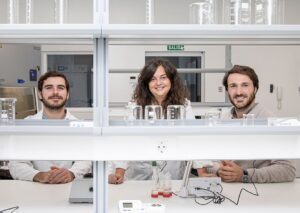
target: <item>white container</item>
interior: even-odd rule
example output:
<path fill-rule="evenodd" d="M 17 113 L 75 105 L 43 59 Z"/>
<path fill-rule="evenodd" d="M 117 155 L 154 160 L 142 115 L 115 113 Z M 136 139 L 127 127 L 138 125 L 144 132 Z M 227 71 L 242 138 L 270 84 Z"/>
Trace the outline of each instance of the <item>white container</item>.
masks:
<path fill-rule="evenodd" d="M 0 119 L 4 121 L 7 120 L 14 120 L 15 118 L 15 102 L 18 100 L 15 98 L 0 98 L 0 113 L 1 111 Z"/>
<path fill-rule="evenodd" d="M 216 24 L 216 4 L 215 0 L 197 0 L 199 1 L 190 4 L 189 7 L 189 20 L 190 24 Z"/>

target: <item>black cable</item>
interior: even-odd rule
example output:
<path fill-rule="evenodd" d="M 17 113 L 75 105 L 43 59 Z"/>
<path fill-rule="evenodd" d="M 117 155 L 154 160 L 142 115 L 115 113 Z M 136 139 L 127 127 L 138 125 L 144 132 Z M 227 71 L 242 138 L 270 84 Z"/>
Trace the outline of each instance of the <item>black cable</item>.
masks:
<path fill-rule="evenodd" d="M 19 209 L 19 206 L 15 206 L 13 207 L 1 210 L 0 209 L 0 213 L 5 213 L 5 211 L 12 210 L 11 213 L 12 213 L 18 209 Z"/>
<path fill-rule="evenodd" d="M 236 205 L 238 205 L 240 200 L 241 194 L 243 191 L 247 191 L 246 192 L 255 196 L 259 196 L 259 194 L 257 188 L 255 184 L 252 180 L 252 179 L 254 175 L 256 170 L 255 169 L 255 160 L 253 160 L 253 169 L 254 169 L 253 173 L 250 177 L 250 182 L 253 186 L 255 190 L 255 192 L 251 192 L 248 190 L 244 188 L 243 188 L 240 190 L 238 198 L 236 202 L 235 202 L 231 199 L 227 197 L 225 197 L 226 199 L 230 201 Z"/>
<path fill-rule="evenodd" d="M 252 179 L 255 173 L 255 161 L 254 159 L 253 164 L 254 171 L 253 173 L 249 179 L 250 179 L 250 182 L 253 186 L 255 190 L 255 192 L 252 192 L 244 188 L 241 188 L 241 189 L 238 196 L 237 201 L 232 200 L 232 199 L 221 194 L 223 190 L 223 189 L 222 185 L 219 184 L 217 185 L 221 187 L 220 193 L 216 192 L 206 189 L 202 188 L 198 188 L 198 190 L 202 190 L 207 191 L 212 193 L 212 196 L 193 196 L 193 197 L 195 201 L 198 205 L 207 205 L 212 202 L 215 204 L 220 204 L 226 200 L 226 199 L 236 205 L 239 205 L 240 200 L 242 192 L 244 191 L 250 194 L 255 196 L 259 196 L 259 194 L 256 186 Z M 207 201 L 208 199 L 209 201 L 205 203 L 200 203 L 197 199 L 197 198 L 201 198 Z M 180 197 L 182 196 L 180 196 L 173 192 L 174 195 Z"/>

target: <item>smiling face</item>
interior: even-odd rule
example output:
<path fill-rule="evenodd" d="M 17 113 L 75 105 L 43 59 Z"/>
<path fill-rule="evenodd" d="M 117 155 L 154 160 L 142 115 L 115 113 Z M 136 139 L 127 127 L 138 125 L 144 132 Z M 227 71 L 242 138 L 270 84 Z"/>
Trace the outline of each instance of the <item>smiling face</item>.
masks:
<path fill-rule="evenodd" d="M 65 80 L 61 77 L 50 77 L 45 80 L 44 80 L 42 89 L 39 93 L 39 97 L 42 102 L 43 102 L 44 106 L 45 107 L 52 110 L 59 110 L 63 108 L 64 108 L 66 102 L 68 97 L 68 92 L 66 86 Z"/>
<path fill-rule="evenodd" d="M 228 82 L 228 95 L 231 102 L 235 107 L 237 109 L 241 111 L 243 110 L 247 110 L 249 106 L 253 103 L 254 103 L 255 95 L 257 90 L 254 86 L 253 83 L 250 78 L 246 75 L 235 73 L 229 75 L 227 82 Z"/>
<path fill-rule="evenodd" d="M 151 93 L 155 98 L 158 103 L 161 104 L 166 98 L 171 88 L 171 82 L 167 75 L 163 66 L 159 66 L 154 74 L 151 79 L 148 85 L 149 89 Z"/>

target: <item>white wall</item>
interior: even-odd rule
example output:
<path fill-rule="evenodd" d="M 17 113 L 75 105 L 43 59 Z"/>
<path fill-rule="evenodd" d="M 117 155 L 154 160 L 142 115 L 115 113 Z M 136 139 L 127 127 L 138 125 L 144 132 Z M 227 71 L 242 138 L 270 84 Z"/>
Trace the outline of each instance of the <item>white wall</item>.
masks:
<path fill-rule="evenodd" d="M 36 67 L 41 65 L 41 59 L 40 48 L 35 46 L 31 44 L 2 44 L 2 48 L 0 48 L 0 79 L 5 79 L 2 83 L 3 86 L 13 86 L 17 85 L 17 79 L 21 79 L 25 80 L 24 86 L 35 86 L 37 82 L 29 82 L 29 69 L 36 69 Z"/>
<path fill-rule="evenodd" d="M 232 60 L 233 64 L 238 64 L 247 65 L 253 67 L 257 73 L 260 81 L 260 87 L 257 96 L 257 101 L 264 104 L 268 108 L 274 112 L 277 116 L 300 116 L 300 94 L 299 90 L 300 84 L 300 69 L 299 71 L 300 63 L 300 45 L 286 45 L 270 46 L 264 45 L 266 46 L 232 46 Z M 282 100 L 282 109 L 277 109 L 276 90 L 277 87 L 282 87 L 283 91 Z M 270 84 L 274 84 L 274 92 L 270 94 L 269 89 Z"/>
<path fill-rule="evenodd" d="M 285 19 L 284 23 L 287 24 L 300 24 L 299 12 L 300 6 L 300 1 L 298 0 L 285 0 Z"/>

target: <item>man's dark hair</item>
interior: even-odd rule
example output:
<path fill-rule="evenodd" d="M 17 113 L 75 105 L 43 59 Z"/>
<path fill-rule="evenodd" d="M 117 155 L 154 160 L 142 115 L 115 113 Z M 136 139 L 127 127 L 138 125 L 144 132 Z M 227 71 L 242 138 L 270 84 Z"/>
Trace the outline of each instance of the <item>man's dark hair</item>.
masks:
<path fill-rule="evenodd" d="M 69 92 L 69 83 L 67 79 L 64 74 L 61 73 L 56 71 L 49 71 L 47 72 L 39 78 L 38 85 L 38 90 L 41 92 L 43 88 L 44 81 L 48 79 L 50 77 L 60 77 L 64 79 L 67 91 Z"/>
<path fill-rule="evenodd" d="M 227 92 L 228 88 L 228 78 L 230 75 L 235 73 L 240 74 L 246 75 L 250 78 L 253 83 L 254 87 L 258 90 L 259 86 L 259 82 L 258 77 L 255 72 L 251 67 L 239 65 L 234 65 L 233 68 L 226 73 L 223 79 L 223 85 L 226 89 Z"/>

